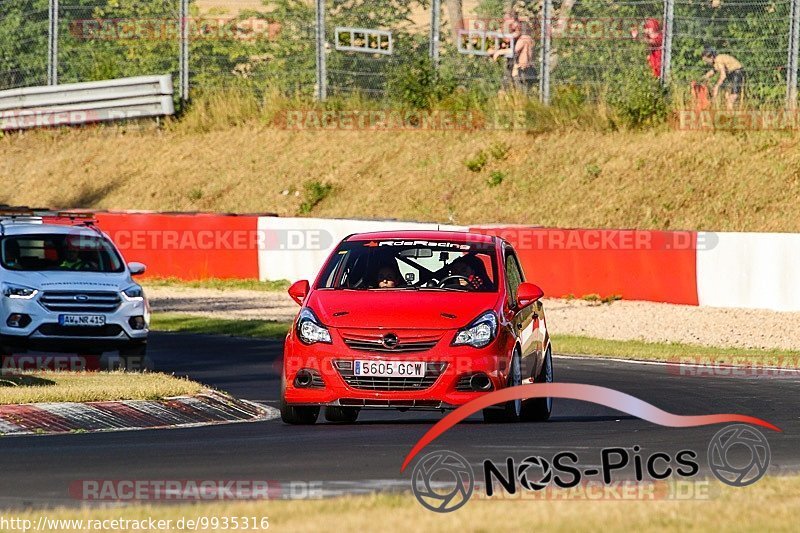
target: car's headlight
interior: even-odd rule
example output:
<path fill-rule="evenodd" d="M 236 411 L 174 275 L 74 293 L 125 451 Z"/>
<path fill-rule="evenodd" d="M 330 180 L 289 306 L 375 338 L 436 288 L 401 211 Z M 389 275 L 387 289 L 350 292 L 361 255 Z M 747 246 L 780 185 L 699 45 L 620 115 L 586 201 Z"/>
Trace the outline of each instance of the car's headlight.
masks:
<path fill-rule="evenodd" d="M 325 343 L 331 343 L 331 338 L 330 333 L 327 328 L 320 324 L 313 312 L 307 308 L 301 310 L 297 323 L 297 334 L 300 340 L 306 344 L 313 344 L 318 342 Z"/>
<path fill-rule="evenodd" d="M 474 320 L 466 327 L 458 331 L 452 345 L 466 345 L 478 348 L 486 347 L 496 337 L 498 326 L 497 316 L 493 312 L 489 311 L 481 315 Z"/>
<path fill-rule="evenodd" d="M 138 285 L 133 285 L 121 291 L 123 295 L 127 300 L 132 301 L 142 301 L 144 298 L 144 292 L 142 287 Z"/>
<path fill-rule="evenodd" d="M 33 288 L 7 283 L 2 284 L 3 295 L 9 298 L 16 299 L 23 299 L 30 300 L 38 294 L 38 290 Z"/>

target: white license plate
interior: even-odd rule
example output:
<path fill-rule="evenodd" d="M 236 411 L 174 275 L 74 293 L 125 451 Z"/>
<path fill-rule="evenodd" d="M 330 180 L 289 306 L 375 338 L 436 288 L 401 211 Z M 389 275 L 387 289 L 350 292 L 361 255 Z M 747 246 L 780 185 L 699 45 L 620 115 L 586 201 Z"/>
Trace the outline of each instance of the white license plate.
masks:
<path fill-rule="evenodd" d="M 59 324 L 63 326 L 81 326 L 85 327 L 102 326 L 106 324 L 105 316 L 101 315 L 75 315 L 71 314 L 65 315 L 59 315 Z"/>
<path fill-rule="evenodd" d="M 354 376 L 361 376 L 388 377 L 425 377 L 426 363 L 422 362 L 388 361 L 374 361 L 356 360 L 354 363 Z"/>

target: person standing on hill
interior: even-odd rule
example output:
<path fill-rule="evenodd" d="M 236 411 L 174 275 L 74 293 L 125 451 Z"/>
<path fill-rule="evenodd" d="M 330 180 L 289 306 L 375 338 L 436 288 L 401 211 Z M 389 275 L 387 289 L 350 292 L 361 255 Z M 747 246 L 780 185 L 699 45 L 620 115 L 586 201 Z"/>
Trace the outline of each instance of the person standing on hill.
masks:
<path fill-rule="evenodd" d="M 537 78 L 537 71 L 534 62 L 534 41 L 529 31 L 523 31 L 523 23 L 517 19 L 512 27 L 512 32 L 514 47 L 514 63 L 512 69 L 512 78 L 516 87 L 524 91 L 530 90 L 535 83 Z"/>
<path fill-rule="evenodd" d="M 663 43 L 663 33 L 661 29 L 661 25 L 657 19 L 653 18 L 647 18 L 644 23 L 644 39 L 648 46 L 648 53 L 647 60 L 654 77 L 660 78 L 661 74 Z M 632 38 L 636 39 L 640 36 L 637 28 L 631 28 L 631 34 Z"/>

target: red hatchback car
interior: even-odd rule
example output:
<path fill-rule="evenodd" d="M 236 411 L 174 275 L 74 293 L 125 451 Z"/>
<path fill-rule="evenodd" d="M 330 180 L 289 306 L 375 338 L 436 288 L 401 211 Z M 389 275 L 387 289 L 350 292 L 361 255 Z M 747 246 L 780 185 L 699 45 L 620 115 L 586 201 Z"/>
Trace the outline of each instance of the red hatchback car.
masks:
<path fill-rule="evenodd" d="M 456 407 L 490 391 L 525 383 L 553 382 L 552 354 L 539 287 L 526 281 L 513 246 L 499 237 L 460 232 L 424 231 L 397 231 L 351 235 L 343 240 L 328 258 L 312 288 L 306 280 L 292 284 L 288 293 L 302 307 L 286 339 L 282 377 L 281 416 L 288 424 L 314 424 L 323 405 L 327 421 L 354 422 L 362 408 L 381 408 L 442 410 Z M 484 410 L 484 421 L 548 420 L 553 405 L 550 397 L 511 402 Z"/>

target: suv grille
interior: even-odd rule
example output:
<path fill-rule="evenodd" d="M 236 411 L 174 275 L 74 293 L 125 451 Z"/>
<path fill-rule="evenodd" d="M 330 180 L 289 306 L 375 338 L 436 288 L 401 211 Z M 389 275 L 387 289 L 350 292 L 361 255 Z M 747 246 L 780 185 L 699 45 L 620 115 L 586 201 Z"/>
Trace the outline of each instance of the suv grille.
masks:
<path fill-rule="evenodd" d="M 447 363 L 441 362 L 426 362 L 426 375 L 422 377 L 389 377 L 355 376 L 353 372 L 353 360 L 335 360 L 334 366 L 347 384 L 355 389 L 389 391 L 406 391 L 425 390 L 433 385 L 446 368 Z"/>
<path fill-rule="evenodd" d="M 43 324 L 38 328 L 38 332 L 43 335 L 50 336 L 77 337 L 115 337 L 120 335 L 122 329 L 119 325 L 113 324 L 109 324 L 102 326 L 82 327 L 68 326 L 64 326 L 57 324 Z"/>
<path fill-rule="evenodd" d="M 48 310 L 56 312 L 112 312 L 117 309 L 121 301 L 120 293 L 109 291 L 45 291 L 38 301 Z"/>

